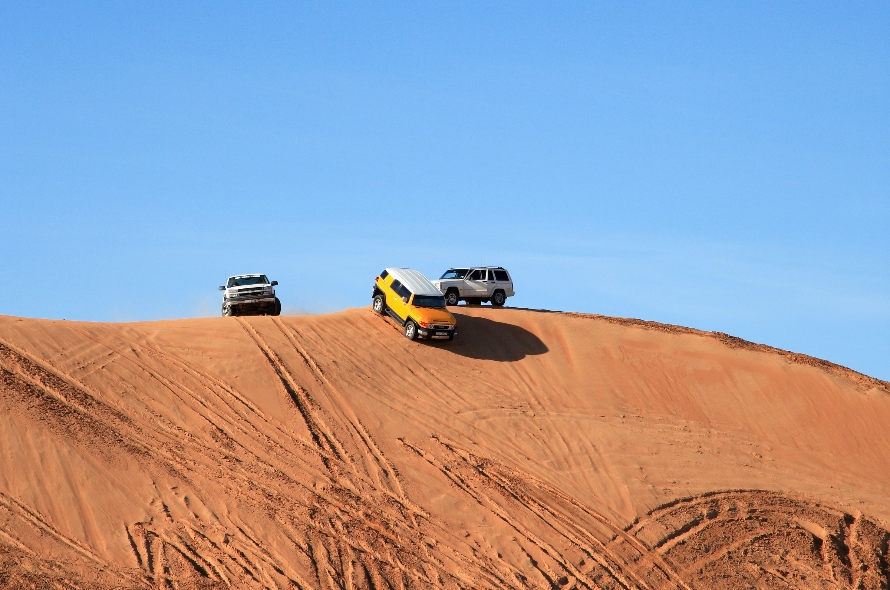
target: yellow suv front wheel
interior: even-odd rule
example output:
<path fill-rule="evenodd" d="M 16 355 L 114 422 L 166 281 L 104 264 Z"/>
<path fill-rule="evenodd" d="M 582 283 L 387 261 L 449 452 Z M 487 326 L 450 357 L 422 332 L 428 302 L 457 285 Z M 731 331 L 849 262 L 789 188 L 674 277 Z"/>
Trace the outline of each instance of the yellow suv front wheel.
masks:
<path fill-rule="evenodd" d="M 409 319 L 405 324 L 405 331 L 404 333 L 406 338 L 413 341 L 417 338 L 417 326 L 413 320 Z"/>

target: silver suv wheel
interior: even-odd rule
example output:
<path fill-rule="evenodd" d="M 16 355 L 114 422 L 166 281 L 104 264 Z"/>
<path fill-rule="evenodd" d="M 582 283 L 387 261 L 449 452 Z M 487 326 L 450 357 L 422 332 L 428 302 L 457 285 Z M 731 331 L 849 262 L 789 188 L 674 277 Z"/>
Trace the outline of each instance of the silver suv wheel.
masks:
<path fill-rule="evenodd" d="M 451 306 L 456 306 L 459 300 L 458 293 L 454 290 L 449 290 L 445 297 L 446 305 Z"/>

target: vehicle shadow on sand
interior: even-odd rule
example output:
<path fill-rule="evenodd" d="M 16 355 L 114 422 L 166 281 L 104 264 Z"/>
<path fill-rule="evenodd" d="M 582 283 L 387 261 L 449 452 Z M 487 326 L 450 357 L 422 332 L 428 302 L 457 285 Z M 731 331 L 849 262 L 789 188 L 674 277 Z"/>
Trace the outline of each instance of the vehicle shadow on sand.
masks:
<path fill-rule="evenodd" d="M 529 356 L 547 353 L 549 349 L 536 335 L 521 327 L 481 317 L 476 317 L 452 311 L 457 321 L 458 334 L 453 342 L 430 342 L 431 344 L 458 355 L 470 358 L 503 362 L 514 362 Z"/>

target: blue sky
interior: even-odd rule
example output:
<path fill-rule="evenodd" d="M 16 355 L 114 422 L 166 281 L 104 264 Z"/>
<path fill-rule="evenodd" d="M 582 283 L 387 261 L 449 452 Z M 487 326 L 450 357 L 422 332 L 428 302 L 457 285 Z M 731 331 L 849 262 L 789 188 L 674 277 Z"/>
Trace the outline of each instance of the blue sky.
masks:
<path fill-rule="evenodd" d="M 219 286 L 230 273 L 263 272 L 278 280 L 285 311 L 325 312 L 369 304 L 371 278 L 385 266 L 410 266 L 435 276 L 450 266 L 481 263 L 507 266 L 516 280 L 515 306 L 600 313 L 715 330 L 838 362 L 882 379 L 890 376 L 890 3 L 385 3 L 97 3 L 6 3 L 0 5 L 0 258 L 7 284 L 0 291 L 1 314 L 100 321 L 130 321 L 218 314 Z"/>

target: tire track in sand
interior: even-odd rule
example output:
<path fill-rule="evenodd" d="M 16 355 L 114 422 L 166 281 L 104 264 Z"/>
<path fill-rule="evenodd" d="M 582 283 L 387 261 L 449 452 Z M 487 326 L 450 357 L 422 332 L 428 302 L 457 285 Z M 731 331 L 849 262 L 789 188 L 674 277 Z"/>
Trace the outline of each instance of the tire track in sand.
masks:
<path fill-rule="evenodd" d="M 396 470 L 376 443 L 364 425 L 354 412 L 349 411 L 347 418 L 349 425 L 358 436 L 367 450 L 372 460 L 384 474 L 385 479 L 377 478 L 380 485 L 390 487 L 396 495 L 400 502 L 411 509 L 409 514 L 415 527 L 414 512 L 425 513 L 422 509 L 411 502 L 405 494 Z M 338 401 L 341 411 L 351 409 L 351 405 L 346 402 L 341 393 L 333 384 L 312 356 L 298 340 L 296 330 L 285 325 L 281 318 L 273 318 L 273 322 L 291 344 L 313 373 L 318 382 Z"/>
<path fill-rule="evenodd" d="M 601 587 L 595 581 L 566 560 L 552 545 L 530 530 L 485 492 L 472 484 L 466 473 L 461 473 L 462 469 L 453 469 L 422 449 L 402 439 L 403 445 L 437 469 L 465 493 L 504 522 L 530 543 L 534 545 L 552 560 L 575 578 L 585 588 L 596 589 Z M 629 581 L 619 567 L 608 564 L 597 553 L 588 552 L 590 557 L 599 561 L 612 580 L 625 590 L 638 589 L 648 589 L 647 585 L 639 585 Z M 539 570 L 546 579 L 552 579 L 556 577 L 553 571 L 546 571 L 537 563 L 533 561 L 532 566 Z"/>
<path fill-rule="evenodd" d="M 583 552 L 624 588 L 661 588 L 668 587 L 691 590 L 683 576 L 657 553 L 606 517 L 553 488 L 544 484 L 529 474 L 509 468 L 490 458 L 484 458 L 434 436 L 432 440 L 445 450 L 450 460 L 446 463 L 441 463 L 409 443 L 401 441 L 433 465 L 483 505 L 494 504 L 505 515 L 512 515 L 513 511 L 496 503 L 493 497 L 471 482 L 478 477 L 483 485 L 492 487 L 504 496 L 510 498 L 571 544 Z M 582 526 L 577 517 L 555 509 L 551 504 L 569 506 L 603 526 L 607 529 L 598 535 Z M 552 547 L 540 544 L 541 537 L 532 533 L 516 520 L 499 515 L 509 525 L 549 554 Z M 591 577 L 565 560 L 554 560 L 580 582 L 596 587 Z M 527 490 L 528 486 L 539 489 L 551 502 L 541 500 Z M 599 538 L 606 532 L 606 540 Z"/>
<path fill-rule="evenodd" d="M 306 389 L 299 385 L 281 358 L 250 323 L 238 318 L 240 324 L 268 361 L 297 408 L 310 431 L 317 449 L 330 473 L 333 484 L 349 492 L 360 505 L 369 502 L 361 528 L 371 534 L 372 543 L 364 548 L 321 529 L 316 530 L 320 535 L 310 535 L 310 541 L 305 552 L 313 567 L 320 584 L 324 587 L 332 583 L 331 572 L 338 572 L 338 587 L 342 587 L 342 568 L 337 567 L 330 556 L 344 552 L 359 551 L 365 556 L 360 561 L 365 572 L 374 572 L 395 587 L 426 586 L 431 582 L 421 569 L 407 565 L 397 556 L 405 552 L 399 521 L 411 530 L 417 527 L 415 514 L 424 512 L 406 500 L 395 496 L 386 488 L 379 485 L 371 487 L 390 498 L 399 508 L 395 519 L 376 522 L 375 513 L 386 506 L 387 502 L 380 508 L 368 510 L 374 502 L 359 490 L 368 483 L 362 478 L 353 481 L 358 473 L 345 448 L 323 417 Z M 412 556 L 410 551 L 405 554 L 410 563 L 433 562 L 426 548 L 415 548 L 411 551 L 420 551 L 420 555 Z M 345 530 L 340 516 L 328 515 L 336 530 Z M 345 465 L 354 473 L 344 479 L 337 464 Z M 327 382 L 320 369 L 315 374 L 322 383 Z M 324 539 L 329 539 L 334 546 L 326 547 Z M 311 363 L 307 354 L 304 358 L 311 369 Z M 365 444 L 374 445 L 360 435 Z M 440 570 L 439 576 L 444 575 L 446 571 Z M 351 571 L 358 571 L 350 565 Z"/>
<path fill-rule="evenodd" d="M 347 454 L 339 441 L 321 417 L 313 408 L 313 404 L 306 390 L 297 383 L 278 355 L 268 345 L 256 330 L 245 319 L 237 318 L 247 334 L 259 349 L 270 365 L 301 415 L 316 446 L 325 453 L 331 455 L 341 462 L 351 466 Z"/>
<path fill-rule="evenodd" d="M 890 587 L 890 566 L 888 562 L 888 543 L 890 531 L 854 511 L 850 512 L 803 498 L 777 492 L 753 490 L 728 490 L 675 500 L 654 509 L 629 528 L 628 532 L 657 551 L 680 571 L 690 584 L 700 587 L 724 588 L 727 578 L 742 586 L 820 587 L 841 589 Z"/>

